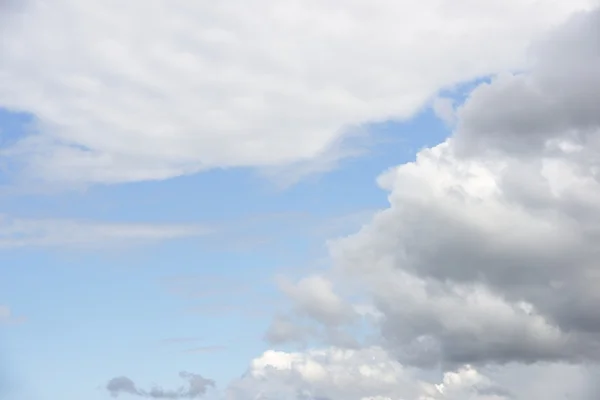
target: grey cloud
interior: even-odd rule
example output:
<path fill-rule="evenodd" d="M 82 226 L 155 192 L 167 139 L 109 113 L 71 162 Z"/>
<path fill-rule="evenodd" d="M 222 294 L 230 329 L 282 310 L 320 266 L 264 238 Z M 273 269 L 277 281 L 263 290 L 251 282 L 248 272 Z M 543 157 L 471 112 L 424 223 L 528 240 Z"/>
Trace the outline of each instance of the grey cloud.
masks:
<path fill-rule="evenodd" d="M 361 321 L 360 308 L 346 302 L 337 292 L 331 279 L 321 275 L 313 274 L 294 283 L 286 280 L 280 280 L 280 289 L 292 300 L 293 308 L 292 312 L 287 314 L 279 314 L 274 317 L 264 337 L 271 345 L 279 345 L 285 343 L 293 343 L 305 346 L 311 339 L 323 343 L 340 347 L 355 348 L 360 347 L 360 342 L 352 333 L 352 329 L 360 325 Z"/>
<path fill-rule="evenodd" d="M 276 315 L 273 319 L 265 335 L 264 339 L 271 344 L 277 345 L 289 342 L 306 343 L 306 341 L 311 335 L 311 329 L 302 325 L 288 316 L 280 315 Z"/>
<path fill-rule="evenodd" d="M 340 326 L 334 319 L 331 323 L 322 320 L 317 323 L 309 318 L 303 318 L 297 315 L 277 315 L 273 319 L 263 338 L 271 345 L 276 346 L 284 344 L 295 344 L 304 348 L 310 343 L 323 343 L 349 349 L 356 349 L 361 347 L 361 343 L 352 333 L 351 326 Z"/>
<path fill-rule="evenodd" d="M 200 375 L 187 372 L 179 372 L 180 377 L 188 382 L 188 386 L 175 389 L 166 389 L 156 386 L 148 390 L 140 389 L 130 378 L 123 376 L 114 378 L 109 381 L 106 386 L 107 391 L 114 397 L 118 397 L 121 394 L 128 394 L 155 399 L 193 399 L 202 397 L 210 387 L 215 385 L 214 381 L 203 377 Z"/>
<path fill-rule="evenodd" d="M 600 29 L 600 10 L 579 14 L 537 46 L 532 49 L 534 60 L 531 70 L 524 73 L 503 75 L 475 89 L 466 103 L 459 111 L 460 122 L 456 137 L 457 149 L 472 154 L 480 154 L 487 150 L 502 150 L 510 152 L 541 152 L 547 140 L 554 137 L 568 138 L 583 145 L 594 137 L 600 127 L 600 114 L 598 106 L 600 102 Z"/>
<path fill-rule="evenodd" d="M 600 294 L 600 272 L 597 261 L 600 255 L 600 129 L 600 9 L 576 16 L 535 48 L 536 59 L 529 70 L 518 74 L 501 76 L 476 88 L 457 113 L 456 132 L 441 145 L 419 152 L 416 161 L 396 167 L 379 177 L 379 185 L 389 192 L 390 207 L 376 214 L 358 233 L 329 243 L 333 274 L 353 283 L 351 294 L 368 298 L 381 315 L 373 325 L 383 346 L 405 364 L 451 368 L 464 364 L 481 365 L 550 362 L 595 363 L 600 361 Z M 347 323 L 324 311 L 348 309 L 348 300 L 338 296 L 337 306 L 309 290 L 290 294 L 296 305 L 321 324 L 332 326 Z"/>
<path fill-rule="evenodd" d="M 600 269 L 597 262 L 600 258 L 600 82 L 600 10 L 576 17 L 537 46 L 531 69 L 515 75 L 504 75 L 476 88 L 456 114 L 456 129 L 452 137 L 440 145 L 419 152 L 416 161 L 393 168 L 379 178 L 379 185 L 389 192 L 389 207 L 378 213 L 354 235 L 329 242 L 332 270 L 324 272 L 328 283 L 309 278 L 282 288 L 294 304 L 288 318 L 278 317 L 268 333 L 282 341 L 302 334 L 302 340 L 329 339 L 321 334 L 332 328 L 343 330 L 357 319 L 349 310 L 369 310 L 372 338 L 378 346 L 355 349 L 330 348 L 291 353 L 270 351 L 252 361 L 248 373 L 232 386 L 231 399 L 296 399 L 300 396 L 350 400 L 385 400 L 389 399 L 466 400 L 597 399 L 600 356 Z M 294 319 L 301 316 L 314 322 L 309 332 Z M 437 103 L 438 114 L 450 116 L 450 106 Z"/>
<path fill-rule="evenodd" d="M 328 279 L 320 275 L 313 275 L 300 280 L 294 284 L 287 281 L 281 281 L 280 286 L 282 291 L 293 300 L 297 308 L 298 313 L 308 316 L 318 321 L 333 325 L 338 325 L 351 320 L 356 316 L 354 310 L 338 296 L 334 289 L 332 282 Z"/>
<path fill-rule="evenodd" d="M 514 399 L 514 394 L 510 390 L 497 386 L 490 386 L 488 387 L 476 388 L 478 394 L 484 396 L 489 396 L 493 398 L 499 398 Z"/>
<path fill-rule="evenodd" d="M 0 21 L 7 18 L 14 17 L 15 12 L 22 10 L 26 1 L 12 0 L 0 0 Z"/>
<path fill-rule="evenodd" d="M 107 383 L 106 388 L 114 398 L 120 394 L 124 393 L 136 395 L 143 395 L 137 388 L 134 382 L 130 379 L 126 377 L 122 376 L 113 378 Z"/>

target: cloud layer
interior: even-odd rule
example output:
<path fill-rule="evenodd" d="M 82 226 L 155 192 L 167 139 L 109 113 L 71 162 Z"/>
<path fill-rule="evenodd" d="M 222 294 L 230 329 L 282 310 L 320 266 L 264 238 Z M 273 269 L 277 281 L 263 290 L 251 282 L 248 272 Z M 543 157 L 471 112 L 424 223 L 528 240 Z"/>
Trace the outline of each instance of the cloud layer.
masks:
<path fill-rule="evenodd" d="M 561 22 L 573 11 L 591 8 L 594 0 L 492 0 L 482 3 L 469 0 L 453 1 L 451 6 L 438 0 L 408 1 L 311 1 L 299 3 L 291 0 L 224 1 L 164 0 L 92 3 L 75 0 L 58 0 L 50 6 L 42 0 L 27 0 L 16 6 L 4 6 L 0 48 L 0 107 L 34 114 L 37 132 L 1 150 L 10 168 L 32 178 L 55 182 L 121 182 L 166 178 L 217 167 L 302 165 L 301 170 L 315 170 L 305 164 L 311 160 L 329 165 L 348 152 L 339 143 L 350 127 L 372 121 L 409 117 L 445 86 L 508 69 L 523 67 L 526 46 L 553 24 Z"/>

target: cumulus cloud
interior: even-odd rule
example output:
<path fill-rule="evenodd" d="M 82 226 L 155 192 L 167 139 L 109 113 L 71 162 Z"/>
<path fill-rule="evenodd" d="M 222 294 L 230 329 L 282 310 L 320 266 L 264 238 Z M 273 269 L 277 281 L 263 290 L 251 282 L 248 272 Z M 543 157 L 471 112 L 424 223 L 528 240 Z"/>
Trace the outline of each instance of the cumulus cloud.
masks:
<path fill-rule="evenodd" d="M 261 356 L 253 360 L 246 374 L 230 386 L 228 394 L 231 399 L 319 399 L 374 400 L 402 399 L 413 400 L 504 400 L 512 399 L 512 393 L 498 386 L 491 378 L 481 373 L 471 366 L 465 366 L 446 373 L 439 377 L 427 376 L 417 369 L 404 366 L 389 356 L 385 350 L 377 347 L 369 347 L 358 350 L 331 348 L 292 353 L 287 352 L 267 351 Z"/>
<path fill-rule="evenodd" d="M 444 143 L 419 152 L 415 161 L 391 169 L 378 178 L 379 185 L 388 192 L 389 207 L 377 213 L 370 222 L 353 235 L 330 242 L 332 276 L 342 277 L 337 286 L 351 281 L 354 298 L 333 293 L 326 299 L 317 293 L 305 290 L 302 297 L 290 296 L 299 306 L 328 309 L 332 295 L 348 308 L 356 296 L 369 299 L 378 316 L 372 321 L 377 343 L 390 358 L 409 369 L 432 371 L 439 367 L 448 373 L 432 394 L 361 393 L 358 397 L 424 399 L 432 398 L 489 399 L 573 398 L 594 399 L 598 397 L 597 366 L 600 361 L 600 294 L 599 243 L 600 223 L 600 97 L 600 9 L 577 15 L 532 48 L 533 62 L 526 71 L 498 76 L 476 87 L 456 112 L 455 131 Z M 465 388 L 478 387 L 480 381 L 492 386 L 470 394 L 460 393 Z M 312 319 L 329 327 L 340 323 L 320 315 Z M 556 382 L 561 374 L 571 377 L 568 384 Z M 311 368 L 315 376 L 330 373 Z M 454 383 L 458 394 L 443 385 Z M 323 393 L 333 399 L 348 397 Z"/>
<path fill-rule="evenodd" d="M 148 390 L 141 389 L 129 378 L 124 376 L 112 378 L 106 385 L 106 389 L 113 397 L 117 397 L 122 394 L 126 394 L 155 399 L 193 399 L 202 397 L 207 391 L 209 387 L 214 386 L 214 381 L 203 377 L 200 375 L 187 372 L 180 372 L 179 376 L 188 382 L 188 386 L 170 390 L 156 386 Z"/>
<path fill-rule="evenodd" d="M 21 247 L 29 246 L 60 247 L 67 246 L 100 247 L 108 245 L 115 245 L 120 246 L 127 243 L 142 243 L 204 235 L 210 232 L 209 228 L 196 225 L 116 223 L 109 223 L 62 219 L 32 219 L 14 218 L 4 215 L 0 215 L 0 248 Z"/>
<path fill-rule="evenodd" d="M 484 2 L 461 0 L 448 3 L 433 0 L 411 1 L 311 1 L 305 2 L 264 0 L 248 1 L 138 0 L 95 3 L 72 0 L 54 1 L 28 0 L 2 11 L 11 15 L 1 23 L 0 64 L 0 107 L 35 115 L 35 133 L 0 151 L 12 168 L 29 178 L 53 182 L 122 182 L 166 178 L 218 167 L 246 166 L 269 167 L 295 165 L 308 172 L 330 167 L 337 158 L 354 152 L 340 149 L 339 144 L 350 127 L 373 121 L 408 117 L 425 104 L 439 89 L 466 80 L 526 65 L 525 49 L 531 41 L 575 11 L 590 9 L 595 0 L 491 0 Z"/>
<path fill-rule="evenodd" d="M 443 144 L 419 152 L 416 161 L 392 169 L 379 178 L 379 185 L 389 192 L 390 207 L 380 212 L 358 233 L 330 244 L 335 273 L 358 281 L 383 317 L 377 325 L 386 347 L 404 362 L 421 365 L 518 362 L 598 360 L 600 356 L 600 319 L 594 311 L 600 304 L 597 240 L 600 229 L 600 185 L 597 160 L 600 153 L 600 121 L 597 117 L 597 95 L 600 91 L 600 33 L 600 10 L 578 15 L 532 50 L 536 56 L 530 70 L 519 74 L 503 75 L 477 87 L 458 111 L 456 132 Z M 306 292 L 296 303 L 327 311 L 330 303 L 316 293 Z"/>

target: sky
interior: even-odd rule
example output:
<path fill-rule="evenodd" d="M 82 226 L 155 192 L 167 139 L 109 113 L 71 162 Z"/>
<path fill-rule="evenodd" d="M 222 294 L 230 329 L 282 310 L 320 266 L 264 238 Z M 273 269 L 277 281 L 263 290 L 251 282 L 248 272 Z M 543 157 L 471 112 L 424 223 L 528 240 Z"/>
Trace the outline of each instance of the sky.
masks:
<path fill-rule="evenodd" d="M 171 1 L 0 0 L 0 397 L 9 400 L 195 399 L 220 400 L 596 400 L 600 395 L 599 253 L 600 209 L 600 4 L 594 0 L 411 0 L 343 1 L 335 0 Z"/>

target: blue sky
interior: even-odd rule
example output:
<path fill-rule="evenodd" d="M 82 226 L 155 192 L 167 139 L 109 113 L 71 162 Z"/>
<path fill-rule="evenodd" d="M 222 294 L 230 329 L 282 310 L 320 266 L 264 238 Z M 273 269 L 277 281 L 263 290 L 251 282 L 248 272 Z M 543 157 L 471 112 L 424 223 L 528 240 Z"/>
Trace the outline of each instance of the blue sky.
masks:
<path fill-rule="evenodd" d="M 600 125 L 595 112 L 599 65 L 596 42 L 588 43 L 590 29 L 598 26 L 597 0 L 394 1 L 140 0 L 104 2 L 27 0 L 0 4 L 0 397 L 10 400 L 99 400 L 111 398 L 277 400 L 458 400 L 557 399 L 565 393 L 587 393 L 600 356 L 581 349 L 597 349 L 599 341 L 580 320 L 564 317 L 571 309 L 588 319 L 598 303 L 592 292 L 596 252 L 591 248 L 600 210 L 591 206 L 600 194 L 593 165 L 600 152 L 586 135 Z M 548 261 L 553 256 L 574 272 L 571 282 Z M 595 366 L 565 364 L 574 359 L 588 360 Z M 557 376 L 566 378 L 563 387 L 551 387 Z M 541 216 L 538 203 L 552 211 Z M 542 131 L 533 141 L 525 133 Z M 554 299 L 575 299 L 566 305 Z"/>
<path fill-rule="evenodd" d="M 105 399 L 107 393 L 91 389 L 102 386 L 107 377 L 125 374 L 145 383 L 159 382 L 167 387 L 179 384 L 173 368 L 208 374 L 222 385 L 243 373 L 249 360 L 267 348 L 263 336 L 275 311 L 284 299 L 275 286 L 277 274 L 292 275 L 318 268 L 318 259 L 324 255 L 324 240 L 356 230 L 373 211 L 387 205 L 386 193 L 376 186 L 375 178 L 389 167 L 412 160 L 417 149 L 439 143 L 449 131 L 430 109 L 426 109 L 410 121 L 382 123 L 369 127 L 375 137 L 382 137 L 363 156 L 343 161 L 338 169 L 311 177 L 285 189 L 251 170 L 243 169 L 219 170 L 165 181 L 91 187 L 87 189 L 49 194 L 7 194 L 0 201 L 4 215 L 22 219 L 60 219 L 122 223 L 191 223 L 213 227 L 216 231 L 204 237 L 177 239 L 151 245 L 137 244 L 125 248 L 108 246 L 97 249 L 60 246 L 5 248 L 0 252 L 0 265 L 11 266 L 0 270 L 0 291 L 3 303 L 10 304 L 14 313 L 25 316 L 27 321 L 2 331 L 4 356 L 9 360 L 15 381 L 27 388 L 27 395 L 37 399 L 72 398 Z M 12 137 L 17 137 L 29 118 L 2 110 L 0 127 Z"/>

